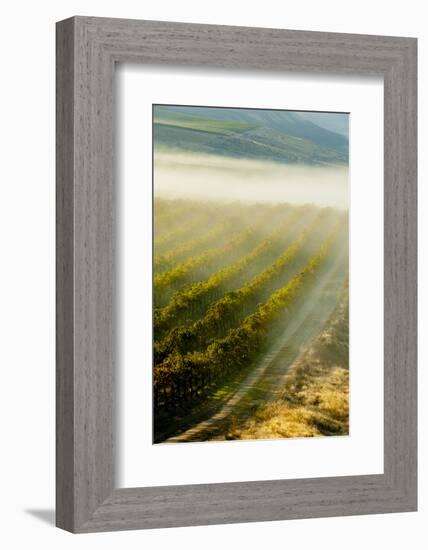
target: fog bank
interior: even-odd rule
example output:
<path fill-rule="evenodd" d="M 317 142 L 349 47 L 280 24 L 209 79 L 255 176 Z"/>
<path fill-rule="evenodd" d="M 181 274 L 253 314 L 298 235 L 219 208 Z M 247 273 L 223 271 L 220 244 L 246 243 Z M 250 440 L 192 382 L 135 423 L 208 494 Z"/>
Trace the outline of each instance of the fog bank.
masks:
<path fill-rule="evenodd" d="M 296 204 L 313 203 L 320 206 L 330 206 L 340 208 L 348 208 L 348 167 L 286 165 L 273 162 L 247 159 L 238 159 L 227 157 L 190 153 L 161 151 L 154 154 L 154 196 L 169 198 L 184 198 L 208 200 L 240 201 L 249 203 L 260 202 L 287 202 Z"/>

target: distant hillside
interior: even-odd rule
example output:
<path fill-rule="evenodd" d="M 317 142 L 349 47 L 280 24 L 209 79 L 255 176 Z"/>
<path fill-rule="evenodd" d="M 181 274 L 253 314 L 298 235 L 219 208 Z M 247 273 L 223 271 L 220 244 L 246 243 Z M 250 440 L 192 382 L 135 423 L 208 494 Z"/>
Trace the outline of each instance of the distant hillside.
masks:
<path fill-rule="evenodd" d="M 348 137 L 349 133 L 349 115 L 342 113 L 307 112 L 298 112 L 299 116 L 323 128 L 331 131 L 338 134 Z"/>
<path fill-rule="evenodd" d="M 300 116 L 297 112 L 238 109 L 170 106 L 156 106 L 154 113 L 154 139 L 156 144 L 164 147 L 243 158 L 266 159 L 287 163 L 308 164 L 342 164 L 348 161 L 348 141 L 346 137 L 323 128 Z"/>

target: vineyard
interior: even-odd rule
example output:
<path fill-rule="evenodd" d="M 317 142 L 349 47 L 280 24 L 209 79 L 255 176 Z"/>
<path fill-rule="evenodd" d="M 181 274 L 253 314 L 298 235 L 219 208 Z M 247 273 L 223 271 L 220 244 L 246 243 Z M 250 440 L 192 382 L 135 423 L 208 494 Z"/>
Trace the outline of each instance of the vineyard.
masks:
<path fill-rule="evenodd" d="M 194 419 L 216 409 L 260 363 L 268 352 L 284 338 L 285 331 L 316 301 L 314 296 L 327 296 L 325 315 L 337 305 L 348 270 L 348 213 L 330 208 L 319 208 L 312 205 L 219 203 L 155 198 L 154 204 L 153 317 L 154 339 L 153 395 L 154 415 L 154 442 L 164 441 L 191 427 Z M 327 295 L 322 289 L 329 286 L 334 290 Z"/>

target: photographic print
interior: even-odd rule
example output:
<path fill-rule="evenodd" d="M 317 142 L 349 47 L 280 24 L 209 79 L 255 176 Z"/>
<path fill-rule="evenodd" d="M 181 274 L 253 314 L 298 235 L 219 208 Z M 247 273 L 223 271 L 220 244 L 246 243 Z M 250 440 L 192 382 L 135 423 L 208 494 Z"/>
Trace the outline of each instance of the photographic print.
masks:
<path fill-rule="evenodd" d="M 153 105 L 153 443 L 172 443 L 293 438 L 349 435 L 348 207 L 349 113 L 273 110 L 207 106 Z"/>

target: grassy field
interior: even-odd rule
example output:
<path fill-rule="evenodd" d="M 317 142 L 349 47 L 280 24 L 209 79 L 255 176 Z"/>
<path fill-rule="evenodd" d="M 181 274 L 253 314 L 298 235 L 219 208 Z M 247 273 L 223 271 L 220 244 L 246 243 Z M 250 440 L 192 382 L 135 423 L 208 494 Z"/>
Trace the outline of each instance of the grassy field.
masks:
<path fill-rule="evenodd" d="M 349 373 L 348 350 L 349 330 L 348 307 L 348 294 L 346 289 L 341 301 L 321 332 L 287 372 L 278 397 L 258 409 L 251 418 L 243 421 L 232 419 L 231 428 L 226 435 L 225 439 L 259 439 L 307 437 L 326 435 L 347 435 L 349 431 Z"/>
<path fill-rule="evenodd" d="M 230 135 L 236 133 L 240 133 L 255 128 L 255 125 L 230 121 L 214 121 L 203 119 L 199 119 L 195 117 L 191 120 L 176 120 L 168 118 L 160 120 L 155 120 L 155 124 L 165 125 L 165 126 L 181 128 L 202 132 L 213 133 L 219 135 Z"/>
<path fill-rule="evenodd" d="M 153 379 L 154 411 L 154 442 L 162 442 L 193 428 L 191 437 L 182 440 L 247 439 L 262 437 L 289 437 L 327 434 L 314 419 L 318 413 L 330 427 L 330 433 L 346 433 L 343 421 L 347 413 L 347 404 L 344 399 L 337 406 L 342 412 L 328 418 L 328 407 L 333 408 L 335 386 L 347 388 L 346 370 L 339 362 L 333 369 L 323 364 L 305 371 L 313 386 L 311 390 L 312 410 L 301 393 L 291 392 L 292 398 L 301 399 L 298 406 L 283 398 L 271 402 L 278 392 L 272 384 L 295 371 L 295 365 L 287 372 L 291 359 L 325 330 L 325 317 L 339 304 L 340 292 L 347 275 L 347 213 L 330 208 L 318 208 L 312 205 L 219 203 L 155 198 L 154 208 L 154 356 Z M 275 346 L 281 351 L 295 349 L 283 365 L 277 362 L 273 367 L 260 367 Z M 270 407 L 281 408 L 282 424 L 289 426 L 289 430 L 274 430 L 265 423 L 274 416 Z M 335 359 L 347 357 L 347 334 L 343 333 L 343 338 L 331 352 Z M 308 420 L 297 427 L 295 415 L 302 415 Z M 219 421 L 205 423 L 213 416 Z M 291 388 L 289 378 L 284 387 Z M 294 324 L 296 333 L 289 333 Z"/>

